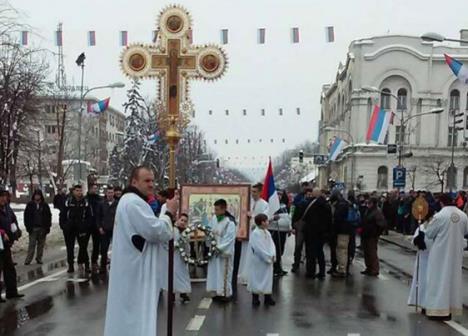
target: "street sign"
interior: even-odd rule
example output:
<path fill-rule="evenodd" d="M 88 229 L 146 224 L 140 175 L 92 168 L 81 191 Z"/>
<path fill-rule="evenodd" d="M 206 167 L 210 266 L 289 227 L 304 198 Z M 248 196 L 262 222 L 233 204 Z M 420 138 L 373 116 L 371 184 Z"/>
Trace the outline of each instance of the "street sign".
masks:
<path fill-rule="evenodd" d="M 396 188 L 404 188 L 406 184 L 406 168 L 402 167 L 397 167 L 393 168 L 393 187 Z"/>
<path fill-rule="evenodd" d="M 388 144 L 387 147 L 387 153 L 390 154 L 396 154 L 397 152 L 397 145 L 395 144 Z"/>
<path fill-rule="evenodd" d="M 317 165 L 321 165 L 325 164 L 328 160 L 328 155 L 314 155 L 314 164 Z"/>

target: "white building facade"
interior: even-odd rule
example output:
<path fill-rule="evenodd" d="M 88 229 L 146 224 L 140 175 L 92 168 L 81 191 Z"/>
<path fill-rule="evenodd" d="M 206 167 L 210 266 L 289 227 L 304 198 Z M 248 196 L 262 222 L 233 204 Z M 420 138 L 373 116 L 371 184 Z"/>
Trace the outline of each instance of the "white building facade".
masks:
<path fill-rule="evenodd" d="M 468 46 L 423 42 L 419 37 L 390 35 L 353 41 L 350 45 L 345 66 L 340 64 L 335 83 L 323 86 L 321 98 L 321 119 L 319 127 L 320 152 L 324 154 L 328 152 L 328 146 L 335 135 L 349 142 L 336 161 L 320 166 L 319 183 L 324 188 L 330 178 L 345 183 L 348 189 L 364 191 L 384 191 L 393 189 L 393 168 L 398 165 L 398 154 L 387 154 L 387 144 L 403 144 L 402 149 L 403 156 L 402 164 L 407 170 L 405 190 L 416 189 L 439 191 L 447 187 L 447 170 L 451 162 L 452 141 L 454 145 L 454 162 L 456 169 L 456 178 L 452 186 L 453 190 L 468 188 L 467 131 L 468 117 L 468 85 L 458 81 L 445 62 L 444 53 L 468 64 Z M 395 113 L 394 123 L 390 126 L 384 145 L 366 142 L 367 129 L 375 104 Z M 412 118 L 416 115 L 428 112 L 437 108 L 445 110 L 439 114 L 430 114 Z M 463 121 L 453 126 L 453 113 Z M 462 39 L 467 37 L 467 31 L 461 30 Z M 380 92 L 372 92 L 367 88 L 377 88 Z M 399 124 L 403 117 L 405 128 Z"/>

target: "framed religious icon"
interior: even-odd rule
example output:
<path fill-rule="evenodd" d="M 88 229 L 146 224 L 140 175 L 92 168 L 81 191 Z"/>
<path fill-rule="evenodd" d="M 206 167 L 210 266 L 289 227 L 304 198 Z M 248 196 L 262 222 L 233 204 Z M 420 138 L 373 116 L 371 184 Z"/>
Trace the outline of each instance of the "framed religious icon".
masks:
<path fill-rule="evenodd" d="M 248 240 L 249 236 L 249 226 L 248 213 L 250 209 L 250 185 L 240 185 L 182 185 L 181 190 L 181 212 L 189 214 L 189 224 L 197 224 L 208 225 L 214 215 L 214 202 L 220 199 L 225 199 L 228 205 L 228 211 L 235 217 L 237 228 L 237 238 L 243 240 Z M 196 233 L 194 239 L 203 238 L 202 233 Z"/>

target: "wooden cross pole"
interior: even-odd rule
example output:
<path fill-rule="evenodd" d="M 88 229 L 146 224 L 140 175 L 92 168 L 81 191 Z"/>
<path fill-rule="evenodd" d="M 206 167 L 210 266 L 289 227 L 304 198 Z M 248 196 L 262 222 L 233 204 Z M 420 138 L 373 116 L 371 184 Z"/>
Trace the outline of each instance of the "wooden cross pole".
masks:
<path fill-rule="evenodd" d="M 214 80 L 220 78 L 227 68 L 227 59 L 225 53 L 220 47 L 213 45 L 196 46 L 192 45 L 192 37 L 191 18 L 189 12 L 180 6 L 173 5 L 161 10 L 157 25 L 158 36 L 153 44 L 132 44 L 123 51 L 120 62 L 123 72 L 131 78 L 159 78 L 159 87 L 157 91 L 157 116 L 160 128 L 164 133 L 165 138 L 169 146 L 169 188 L 176 188 L 176 167 L 175 152 L 183 133 L 184 128 L 188 125 L 190 116 L 193 112 L 193 105 L 189 98 L 188 79 L 197 79 Z M 172 336 L 173 314 L 173 272 L 174 242 L 172 239 L 169 244 L 168 293 L 168 308 L 167 335 Z"/>

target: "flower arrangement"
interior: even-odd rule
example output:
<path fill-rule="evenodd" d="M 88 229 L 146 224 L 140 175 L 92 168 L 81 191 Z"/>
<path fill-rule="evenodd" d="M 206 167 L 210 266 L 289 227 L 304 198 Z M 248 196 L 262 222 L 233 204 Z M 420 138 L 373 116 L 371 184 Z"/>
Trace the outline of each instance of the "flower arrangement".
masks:
<path fill-rule="evenodd" d="M 216 239 L 211 227 L 199 224 L 193 224 L 188 226 L 185 230 L 181 232 L 180 237 L 175 243 L 175 247 L 178 251 L 184 262 L 190 265 L 197 265 L 202 266 L 207 265 L 210 258 L 214 255 L 218 254 L 219 252 Z M 186 248 L 190 243 L 190 237 L 197 231 L 203 232 L 205 237 L 204 242 L 209 249 L 205 259 L 202 255 L 201 259 L 195 259 L 191 257 L 190 252 Z"/>

